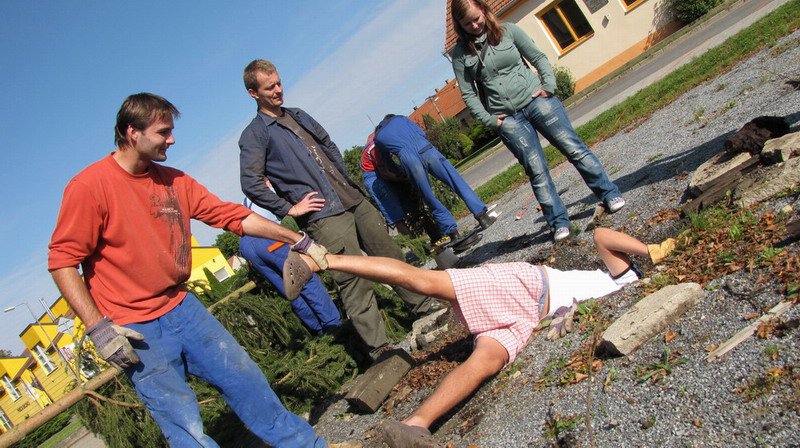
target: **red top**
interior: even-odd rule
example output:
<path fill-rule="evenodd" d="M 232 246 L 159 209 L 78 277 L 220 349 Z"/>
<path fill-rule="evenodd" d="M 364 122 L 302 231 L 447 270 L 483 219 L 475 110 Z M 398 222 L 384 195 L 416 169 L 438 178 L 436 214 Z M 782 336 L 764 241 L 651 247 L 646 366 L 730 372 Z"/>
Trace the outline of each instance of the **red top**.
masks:
<path fill-rule="evenodd" d="M 374 139 L 374 133 L 369 136 L 363 152 L 362 152 L 360 165 L 362 172 L 367 172 L 376 171 L 377 166 L 381 165 L 380 161 L 377 154 Z"/>
<path fill-rule="evenodd" d="M 49 248 L 48 267 L 50 271 L 81 264 L 85 281 L 99 311 L 119 325 L 150 320 L 162 316 L 179 304 L 187 293 L 181 285 L 190 277 L 191 265 L 190 217 L 212 226 L 242 234 L 242 220 L 253 212 L 241 205 L 223 202 L 192 178 L 179 170 L 152 163 L 144 175 L 131 175 L 113 159 L 112 154 L 86 168 L 72 179 L 65 189 L 61 208 Z"/>

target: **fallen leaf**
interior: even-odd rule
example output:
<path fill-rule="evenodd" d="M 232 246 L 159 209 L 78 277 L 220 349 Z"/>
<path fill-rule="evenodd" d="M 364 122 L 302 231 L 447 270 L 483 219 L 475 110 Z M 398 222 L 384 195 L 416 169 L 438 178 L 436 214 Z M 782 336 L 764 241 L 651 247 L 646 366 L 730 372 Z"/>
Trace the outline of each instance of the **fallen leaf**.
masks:
<path fill-rule="evenodd" d="M 694 427 L 695 426 L 699 428 L 702 427 L 702 423 L 703 423 L 701 419 L 697 418 L 693 420 Z"/>
<path fill-rule="evenodd" d="M 744 320 L 751 320 L 759 317 L 761 313 L 757 312 L 753 312 L 745 315 L 743 317 Z"/>
<path fill-rule="evenodd" d="M 669 331 L 671 332 L 667 332 L 664 337 L 664 342 L 667 343 L 672 342 L 670 341 L 674 340 L 677 335 L 675 332 Z"/>
<path fill-rule="evenodd" d="M 705 349 L 707 352 L 711 352 L 715 350 L 719 346 L 716 344 L 710 344 L 712 345 L 708 345 Z"/>

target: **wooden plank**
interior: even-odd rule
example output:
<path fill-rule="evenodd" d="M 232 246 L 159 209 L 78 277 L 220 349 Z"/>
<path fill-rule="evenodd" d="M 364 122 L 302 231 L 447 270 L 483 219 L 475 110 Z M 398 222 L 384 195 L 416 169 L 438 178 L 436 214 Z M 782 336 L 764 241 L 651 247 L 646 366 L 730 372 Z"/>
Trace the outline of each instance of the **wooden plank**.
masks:
<path fill-rule="evenodd" d="M 410 355 L 401 348 L 388 353 L 381 361 L 377 362 L 361 375 L 345 398 L 351 406 L 361 411 L 372 413 L 376 412 L 395 386 L 410 369 L 414 363 Z"/>
<path fill-rule="evenodd" d="M 756 331 L 758 327 L 761 323 L 778 316 L 791 308 L 793 302 L 785 301 L 779 303 L 754 322 L 741 330 L 713 351 L 707 357 L 707 362 L 711 362 L 721 357 L 744 341 L 751 337 Z"/>

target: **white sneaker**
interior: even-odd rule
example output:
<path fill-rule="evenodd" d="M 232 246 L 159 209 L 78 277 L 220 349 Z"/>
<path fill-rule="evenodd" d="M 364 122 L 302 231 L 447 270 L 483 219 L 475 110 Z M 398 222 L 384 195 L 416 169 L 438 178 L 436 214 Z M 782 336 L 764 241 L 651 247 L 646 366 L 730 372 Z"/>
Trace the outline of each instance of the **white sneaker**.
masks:
<path fill-rule="evenodd" d="M 570 235 L 570 229 L 567 227 L 560 227 L 555 230 L 554 234 L 553 239 L 556 242 L 560 241 L 566 238 Z"/>
<path fill-rule="evenodd" d="M 625 206 L 626 202 L 623 197 L 619 196 L 611 199 L 607 201 L 607 206 L 610 212 L 613 213 L 621 209 Z"/>

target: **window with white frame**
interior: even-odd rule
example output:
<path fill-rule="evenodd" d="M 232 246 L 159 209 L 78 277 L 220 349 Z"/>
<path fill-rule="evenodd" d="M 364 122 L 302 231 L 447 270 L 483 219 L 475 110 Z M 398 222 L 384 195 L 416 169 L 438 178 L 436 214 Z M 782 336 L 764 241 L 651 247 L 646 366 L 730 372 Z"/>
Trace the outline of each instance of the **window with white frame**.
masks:
<path fill-rule="evenodd" d="M 27 382 L 23 380 L 21 382 L 24 390 L 29 397 L 29 398 L 33 400 L 37 400 L 39 398 L 39 394 L 33 386 Z"/>
<path fill-rule="evenodd" d="M 230 276 L 229 272 L 223 267 L 215 272 L 214 275 L 220 282 L 225 280 L 229 278 Z"/>
<path fill-rule="evenodd" d="M 39 364 L 44 370 L 47 375 L 55 370 L 56 370 L 56 365 L 51 361 L 42 345 L 36 344 L 34 347 L 34 354 Z"/>
<path fill-rule="evenodd" d="M 0 409 L 0 422 L 5 430 L 9 430 L 13 428 L 13 425 L 11 421 L 2 409 Z"/>
<path fill-rule="evenodd" d="M 11 396 L 14 401 L 20 400 L 21 396 L 20 392 L 18 391 L 8 375 L 3 375 L 2 380 L 3 386 L 6 390 Z"/>
<path fill-rule="evenodd" d="M 594 31 L 575 0 L 563 0 L 556 1 L 537 15 L 552 38 L 562 53 L 567 51 L 593 35 Z"/>

